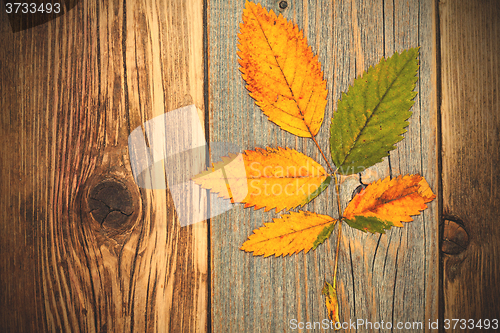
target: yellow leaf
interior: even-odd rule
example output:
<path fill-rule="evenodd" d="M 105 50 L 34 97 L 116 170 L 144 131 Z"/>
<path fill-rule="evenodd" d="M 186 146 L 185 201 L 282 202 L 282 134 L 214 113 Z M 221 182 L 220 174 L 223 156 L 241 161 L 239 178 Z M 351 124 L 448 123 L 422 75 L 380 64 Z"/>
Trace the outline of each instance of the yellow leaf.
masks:
<path fill-rule="evenodd" d="M 333 286 L 325 281 L 324 287 L 322 291 L 323 295 L 325 295 L 325 303 L 328 313 L 329 318 L 334 324 L 335 330 L 339 330 L 341 328 L 335 323 L 340 323 L 339 314 L 339 309 L 337 297 L 336 284 L 335 280 Z"/>
<path fill-rule="evenodd" d="M 272 223 L 265 223 L 264 227 L 254 230 L 254 234 L 250 235 L 247 240 L 240 249 L 249 252 L 253 252 L 253 256 L 264 255 L 265 258 L 273 254 L 277 257 L 282 255 L 284 256 L 298 253 L 303 250 L 306 254 L 311 248 L 315 248 L 329 236 L 337 220 L 327 215 L 322 215 L 310 212 L 300 211 L 298 212 L 292 212 L 288 215 L 283 215 L 279 218 L 274 218 Z M 325 230 L 329 230 L 328 234 L 325 238 Z"/>
<path fill-rule="evenodd" d="M 243 154 L 223 158 L 222 162 L 214 164 L 213 168 L 202 173 L 193 178 L 194 182 L 226 199 L 231 199 L 235 202 L 245 203 L 245 208 L 254 206 L 254 210 L 265 207 L 265 212 L 275 207 L 277 212 L 282 210 L 304 205 L 313 199 L 329 185 L 331 178 L 322 166 L 309 157 L 295 150 L 287 148 L 281 148 L 275 149 L 271 148 L 263 149 L 258 148 L 254 151 L 248 150 Z"/>
<path fill-rule="evenodd" d="M 420 214 L 421 211 L 427 208 L 427 203 L 433 200 L 435 196 L 425 179 L 421 176 L 417 174 L 413 175 L 399 176 L 391 180 L 389 176 L 383 180 L 379 180 L 371 184 L 357 194 L 349 204 L 345 210 L 343 216 L 349 220 L 355 219 L 356 216 L 367 217 L 373 217 L 385 222 L 387 224 L 399 227 L 403 226 L 401 222 L 409 222 L 413 220 L 410 216 Z"/>
<path fill-rule="evenodd" d="M 313 53 L 302 33 L 291 21 L 287 21 L 281 14 L 277 17 L 273 10 L 269 12 L 259 4 L 247 2 L 243 15 L 243 22 L 240 26 L 238 53 L 240 59 L 241 71 L 251 96 L 255 99 L 256 103 L 269 118 L 273 122 L 285 130 L 300 137 L 313 137 L 318 133 L 323 120 L 327 94 L 326 85 L 318 58 Z"/>

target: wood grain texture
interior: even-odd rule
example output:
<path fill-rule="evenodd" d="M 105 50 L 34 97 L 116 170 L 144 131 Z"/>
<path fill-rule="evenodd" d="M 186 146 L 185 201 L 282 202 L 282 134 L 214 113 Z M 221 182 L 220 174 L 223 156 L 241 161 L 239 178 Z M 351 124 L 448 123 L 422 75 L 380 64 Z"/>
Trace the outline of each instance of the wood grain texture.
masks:
<path fill-rule="evenodd" d="M 500 152 L 498 145 L 500 138 L 500 3 L 496 1 L 442 1 L 439 5 L 440 14 L 442 79 L 442 146 L 443 204 L 444 214 L 460 219 L 469 236 L 469 246 L 458 255 L 443 255 L 443 270 L 444 318 L 485 319 L 500 318 L 500 288 L 498 281 L 500 274 L 499 251 L 500 232 L 498 226 L 500 211 L 500 178 L 499 174 Z"/>
<path fill-rule="evenodd" d="M 194 103 L 203 117 L 203 4 L 202 0 L 174 1 L 82 1 L 66 14 L 43 25 L 17 33 L 11 33 L 6 17 L 1 16 L 0 55 L 0 119 L 1 157 L 0 186 L 2 190 L 0 204 L 0 331 L 7 332 L 82 331 L 139 332 L 205 332 L 207 328 L 208 287 L 207 280 L 207 223 L 203 222 L 181 228 L 177 222 L 174 204 L 168 190 L 150 190 L 137 188 L 132 177 L 127 146 L 127 135 L 143 122 L 172 109 Z M 132 205 L 130 215 L 124 224 L 100 224 L 91 217 L 88 201 L 94 187 L 103 181 L 115 181 L 129 189 Z"/>
<path fill-rule="evenodd" d="M 324 124 L 317 137 L 319 145 L 328 149 L 329 124 L 341 92 L 346 91 L 354 78 L 383 57 L 408 48 L 420 46 L 420 67 L 416 101 L 406 137 L 384 162 L 364 172 L 363 180 L 372 181 L 393 174 L 421 173 L 437 193 L 437 129 L 435 59 L 434 1 L 288 1 L 286 10 L 279 9 L 280 0 L 261 1 L 262 5 L 293 20 L 301 28 L 322 64 L 329 92 Z M 279 214 L 237 207 L 211 220 L 212 324 L 213 332 L 288 332 L 290 320 L 318 322 L 328 317 L 321 292 L 325 280 L 332 281 L 335 251 L 335 234 L 315 251 L 284 258 L 269 258 L 255 257 L 238 249 L 252 231 Z M 429 209 L 402 229 L 393 228 L 385 235 L 369 235 L 344 227 L 339 260 L 338 286 L 341 321 L 364 319 L 373 322 L 425 322 L 438 317 L 438 218 L 437 201 L 430 204 Z M 208 8 L 209 53 L 210 141 L 230 141 L 245 149 L 260 147 L 290 147 L 307 154 L 326 166 L 313 142 L 307 139 L 298 138 L 280 129 L 268 120 L 249 97 L 239 71 L 237 60 L 237 34 L 245 1 L 210 0 Z M 303 209 L 336 216 L 335 187 L 331 186 Z M 344 207 L 359 183 L 359 176 L 343 178 L 341 195 Z M 359 332 L 368 331 L 360 327 Z"/>

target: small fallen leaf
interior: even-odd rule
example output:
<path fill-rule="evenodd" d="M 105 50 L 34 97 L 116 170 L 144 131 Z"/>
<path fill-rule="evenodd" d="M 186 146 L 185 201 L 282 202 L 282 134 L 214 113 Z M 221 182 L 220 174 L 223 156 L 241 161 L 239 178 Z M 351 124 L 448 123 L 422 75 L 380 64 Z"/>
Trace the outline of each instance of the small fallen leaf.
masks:
<path fill-rule="evenodd" d="M 322 294 L 325 295 L 325 304 L 328 312 L 328 316 L 330 320 L 334 323 L 335 327 L 335 331 L 341 329 L 335 323 L 340 322 L 339 315 L 339 309 L 335 284 L 335 280 L 333 286 L 325 281 L 324 288 L 323 286 Z"/>
<path fill-rule="evenodd" d="M 206 189 L 210 189 L 213 193 L 219 193 L 219 197 L 230 199 L 234 202 L 245 203 L 245 208 L 252 207 L 257 210 L 264 207 L 266 212 L 275 207 L 277 212 L 285 209 L 289 209 L 304 205 L 316 197 L 329 185 L 331 178 L 322 166 L 309 157 L 293 149 L 288 148 L 266 149 L 258 148 L 254 151 L 248 150 L 243 154 L 224 157 L 222 162 L 218 162 L 210 169 L 194 177 L 193 181 Z"/>
<path fill-rule="evenodd" d="M 306 254 L 311 248 L 314 249 L 326 239 L 330 235 L 337 220 L 329 216 L 303 211 L 292 212 L 288 215 L 283 215 L 279 218 L 274 218 L 272 223 L 265 223 L 264 227 L 254 230 L 254 234 L 250 235 L 247 240 L 240 249 L 249 252 L 253 252 L 253 256 L 263 255 L 266 257 L 273 255 L 277 256 L 296 254 L 303 250 Z"/>
<path fill-rule="evenodd" d="M 312 137 L 317 134 L 323 121 L 327 94 L 326 85 L 318 58 L 313 53 L 302 33 L 291 21 L 287 21 L 281 14 L 277 16 L 272 10 L 269 12 L 259 4 L 252 3 L 247 1 L 243 16 L 243 22 L 240 26 L 238 52 L 242 75 L 247 84 L 250 95 L 270 120 L 285 130 L 300 137 Z"/>
<path fill-rule="evenodd" d="M 414 103 L 413 99 L 417 94 L 414 90 L 417 79 L 418 63 L 418 48 L 414 48 L 397 53 L 387 59 L 383 59 L 376 65 L 354 80 L 347 93 L 343 93 L 338 103 L 337 110 L 333 117 L 330 128 L 330 144 L 332 159 L 341 174 L 346 175 L 358 173 L 375 164 L 382 161 L 382 158 L 388 155 L 388 151 L 395 149 L 395 144 L 403 139 L 402 134 L 406 132 L 407 120 L 411 115 L 410 109 Z"/>
<path fill-rule="evenodd" d="M 383 180 L 379 180 L 369 185 L 355 196 L 348 205 L 343 214 L 346 222 L 352 227 L 364 231 L 384 233 L 384 230 L 389 229 L 393 226 L 400 227 L 404 225 L 400 222 L 408 222 L 413 221 L 411 216 L 420 214 L 421 211 L 427 208 L 426 203 L 430 202 L 436 197 L 430 188 L 426 180 L 418 174 L 413 175 L 399 176 L 391 180 L 389 176 Z"/>

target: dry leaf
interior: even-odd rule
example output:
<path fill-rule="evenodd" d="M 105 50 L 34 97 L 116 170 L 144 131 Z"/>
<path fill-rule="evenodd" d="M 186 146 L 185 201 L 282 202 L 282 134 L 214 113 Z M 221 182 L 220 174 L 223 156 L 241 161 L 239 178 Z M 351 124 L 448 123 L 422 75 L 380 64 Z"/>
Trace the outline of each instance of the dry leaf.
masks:
<path fill-rule="evenodd" d="M 349 204 L 345 210 L 343 215 L 349 225 L 363 231 L 380 232 L 393 226 L 402 227 L 402 222 L 409 222 L 413 220 L 410 216 L 420 214 L 421 211 L 427 208 L 427 203 L 433 200 L 435 196 L 425 179 L 421 176 L 417 174 L 413 175 L 399 176 L 391 180 L 389 176 L 383 180 L 379 180 L 371 184 L 357 194 Z"/>
<path fill-rule="evenodd" d="M 312 51 L 302 33 L 292 22 L 286 20 L 281 14 L 277 17 L 273 10 L 269 12 L 259 4 L 247 2 L 243 15 L 243 22 L 240 26 L 238 52 L 242 75 L 247 84 L 247 88 L 258 105 L 271 121 L 290 133 L 303 137 L 312 137 L 317 134 L 323 121 L 327 94 L 326 85 L 319 61 Z"/>
<path fill-rule="evenodd" d="M 258 148 L 254 151 L 248 150 L 243 154 L 223 158 L 222 162 L 216 163 L 213 168 L 202 173 L 193 178 L 194 182 L 226 199 L 231 199 L 235 202 L 245 203 L 245 208 L 254 206 L 254 209 L 265 208 L 265 212 L 275 207 L 279 211 L 305 205 L 317 196 L 329 185 L 331 178 L 322 166 L 309 157 L 295 150 L 287 148 L 281 148 L 275 149 L 271 148 L 263 149 Z"/>
<path fill-rule="evenodd" d="M 272 223 L 265 223 L 264 227 L 254 230 L 254 234 L 250 235 L 248 239 L 240 249 L 249 252 L 253 252 L 253 256 L 264 255 L 265 258 L 273 254 L 277 257 L 281 255 L 285 256 L 298 253 L 303 250 L 306 254 L 312 247 L 314 249 L 330 235 L 337 220 L 327 215 L 322 215 L 310 212 L 300 211 L 298 212 L 292 212 L 288 215 L 283 215 L 279 218 L 275 218 Z"/>
<path fill-rule="evenodd" d="M 335 329 L 337 330 L 341 329 L 334 323 L 340 323 L 339 314 L 339 309 L 337 297 L 336 284 L 335 280 L 333 286 L 325 281 L 325 283 L 322 292 L 325 297 L 325 303 L 328 313 L 329 318 L 334 324 Z"/>

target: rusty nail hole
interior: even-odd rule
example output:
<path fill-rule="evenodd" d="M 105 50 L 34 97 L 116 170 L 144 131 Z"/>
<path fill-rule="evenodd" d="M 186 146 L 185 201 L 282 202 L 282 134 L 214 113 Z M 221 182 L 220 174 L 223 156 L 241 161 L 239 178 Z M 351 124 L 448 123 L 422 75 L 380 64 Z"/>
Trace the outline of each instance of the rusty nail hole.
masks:
<path fill-rule="evenodd" d="M 109 179 L 102 181 L 92 188 L 89 194 L 89 203 L 90 213 L 94 220 L 104 226 L 111 228 L 117 228 L 125 224 L 130 218 L 134 211 L 131 193 L 123 183 L 113 179 Z"/>
<path fill-rule="evenodd" d="M 288 5 L 287 1 L 280 1 L 279 5 L 280 9 L 284 9 L 283 10 L 287 8 L 288 6 Z"/>
<path fill-rule="evenodd" d="M 443 238 L 441 247 L 441 251 L 446 254 L 456 255 L 466 250 L 469 244 L 469 236 L 463 225 L 460 221 L 456 221 L 449 219 L 445 219 L 442 238 Z"/>

